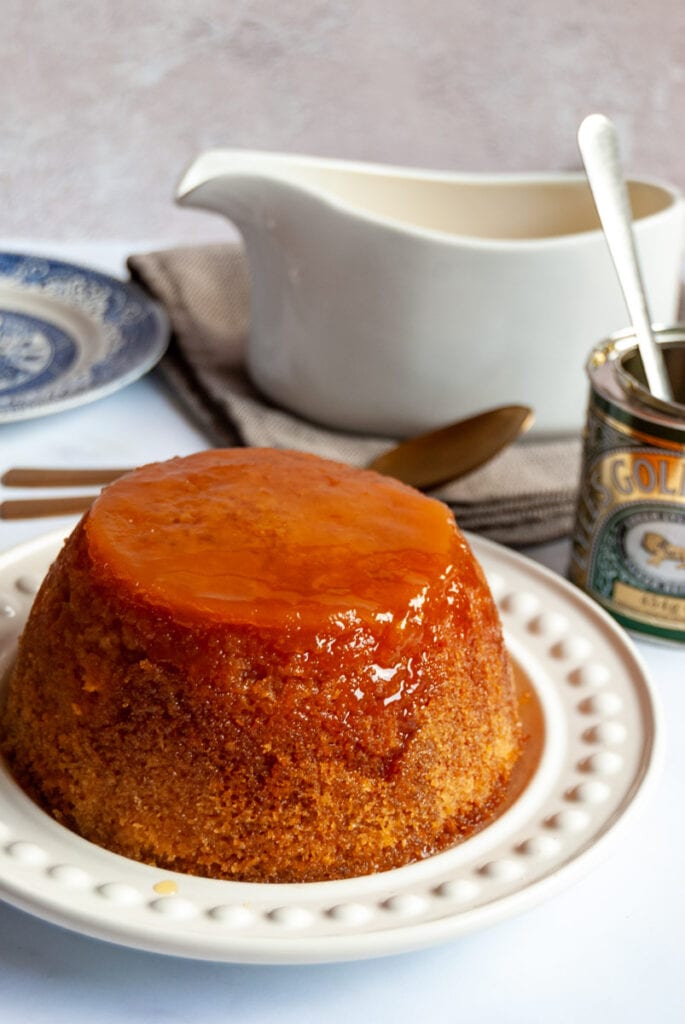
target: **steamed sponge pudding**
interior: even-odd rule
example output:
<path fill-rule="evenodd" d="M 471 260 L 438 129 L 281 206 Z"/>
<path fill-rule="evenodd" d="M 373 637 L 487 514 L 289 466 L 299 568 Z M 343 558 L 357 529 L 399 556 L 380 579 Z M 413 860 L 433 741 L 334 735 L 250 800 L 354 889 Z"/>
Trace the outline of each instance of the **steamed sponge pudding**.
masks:
<path fill-rule="evenodd" d="M 497 613 L 481 570 L 446 506 L 388 478 L 303 454 L 265 449 L 214 450 L 141 468 L 106 488 L 65 544 L 36 598 L 20 647 L 2 723 L 2 746 L 17 779 L 55 818 L 87 839 L 127 857 L 187 873 L 260 882 L 299 882 L 355 876 L 390 869 L 441 851 L 480 826 L 496 809 L 520 750 L 520 740 L 511 672 Z"/>

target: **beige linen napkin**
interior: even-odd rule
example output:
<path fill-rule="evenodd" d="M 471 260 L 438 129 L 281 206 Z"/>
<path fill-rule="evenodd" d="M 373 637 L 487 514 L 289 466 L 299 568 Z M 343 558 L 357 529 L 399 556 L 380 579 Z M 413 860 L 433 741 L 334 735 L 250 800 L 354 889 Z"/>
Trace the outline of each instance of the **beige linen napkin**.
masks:
<path fill-rule="evenodd" d="M 172 342 L 160 368 L 172 389 L 203 426 L 212 444 L 262 446 L 298 449 L 362 467 L 394 443 L 394 439 L 356 435 L 332 430 L 304 420 L 266 400 L 251 382 L 244 368 L 244 349 L 249 326 L 249 280 L 246 260 L 241 247 L 226 245 L 205 245 L 134 255 L 127 261 L 132 276 L 166 307 L 172 326 Z M 551 442 L 521 441 L 472 474 L 432 492 L 451 506 L 461 527 L 517 547 L 555 539 L 571 531 L 580 461 L 580 438 Z"/>

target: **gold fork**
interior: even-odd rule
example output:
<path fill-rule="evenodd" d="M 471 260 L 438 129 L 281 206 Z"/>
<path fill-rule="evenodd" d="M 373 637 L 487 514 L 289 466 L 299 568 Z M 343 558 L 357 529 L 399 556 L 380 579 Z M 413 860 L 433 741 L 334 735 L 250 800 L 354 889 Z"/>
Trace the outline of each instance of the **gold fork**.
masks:
<path fill-rule="evenodd" d="M 112 482 L 130 470 L 125 468 L 71 469 L 16 467 L 7 471 L 2 477 L 0 481 L 5 487 L 55 487 L 104 485 Z M 0 502 L 0 519 L 6 520 L 77 514 L 86 511 L 98 495 L 92 493 L 83 495 L 27 499 L 11 499 Z"/>

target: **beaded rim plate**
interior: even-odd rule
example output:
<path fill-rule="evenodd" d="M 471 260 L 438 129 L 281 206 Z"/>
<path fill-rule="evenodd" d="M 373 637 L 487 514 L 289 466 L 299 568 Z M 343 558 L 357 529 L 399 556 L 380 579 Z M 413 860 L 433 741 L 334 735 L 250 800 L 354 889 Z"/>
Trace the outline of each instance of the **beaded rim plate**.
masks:
<path fill-rule="evenodd" d="M 166 349 L 170 329 L 164 310 L 135 285 L 87 268 L 44 257 L 14 253 L 0 253 L 0 423 L 36 417 L 76 407 L 113 393 L 142 376 L 156 364 Z"/>
<path fill-rule="evenodd" d="M 479 833 L 449 851 L 393 871 L 341 881 L 286 885 L 264 885 L 197 878 L 142 865 L 90 844 L 58 824 L 29 800 L 0 763 L 0 897 L 46 920 L 90 936 L 159 953 L 226 962 L 299 964 L 351 960 L 397 953 L 437 944 L 511 915 L 546 898 L 590 867 L 651 788 L 659 760 L 657 707 L 644 666 L 624 632 L 599 607 L 552 572 L 505 548 L 470 536 L 500 609 L 507 643 L 538 717 L 533 740 L 538 752 L 524 782 L 497 818 Z M 34 593 L 63 539 L 61 530 L 0 555 L 0 675 L 6 674 Z"/>

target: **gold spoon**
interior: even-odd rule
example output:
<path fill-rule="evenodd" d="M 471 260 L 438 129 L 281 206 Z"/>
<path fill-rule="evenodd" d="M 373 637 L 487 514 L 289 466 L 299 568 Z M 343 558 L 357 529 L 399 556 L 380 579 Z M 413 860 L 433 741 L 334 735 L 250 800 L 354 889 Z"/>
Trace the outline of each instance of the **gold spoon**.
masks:
<path fill-rule="evenodd" d="M 531 427 L 534 421 L 534 413 L 528 406 L 509 405 L 495 408 L 403 442 L 372 461 L 368 467 L 420 489 L 427 490 L 465 475 L 484 464 Z"/>
<path fill-rule="evenodd" d="M 534 419 L 533 411 L 526 406 L 512 405 L 495 408 L 401 443 L 376 458 L 369 464 L 370 468 L 421 489 L 429 489 L 465 475 L 486 462 L 531 427 Z M 88 469 L 15 467 L 9 470 L 2 477 L 2 484 L 9 487 L 56 487 L 102 485 L 111 482 L 130 470 L 124 468 Z M 15 519 L 80 513 L 86 510 L 97 495 L 89 494 L 62 497 L 9 500 L 0 502 L 0 519 Z"/>

